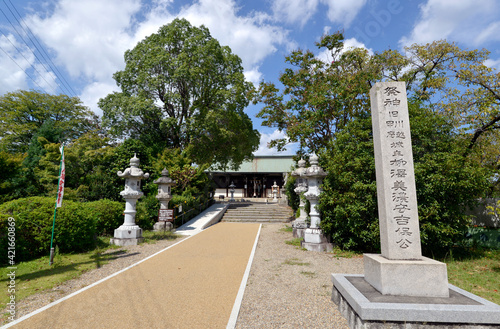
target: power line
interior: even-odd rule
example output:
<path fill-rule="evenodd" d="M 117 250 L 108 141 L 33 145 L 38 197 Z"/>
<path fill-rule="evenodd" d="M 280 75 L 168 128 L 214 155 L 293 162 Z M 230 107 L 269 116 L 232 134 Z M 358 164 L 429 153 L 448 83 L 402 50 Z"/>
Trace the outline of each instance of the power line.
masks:
<path fill-rule="evenodd" d="M 50 75 L 57 89 L 58 87 L 70 96 L 75 96 L 76 94 L 59 70 L 38 40 L 26 23 L 23 20 L 21 16 L 13 4 L 9 1 L 10 4 L 19 17 L 19 20 L 16 16 L 5 0 L 2 1 L 9 10 L 11 14 L 24 32 L 25 36 L 27 36 L 31 43 L 41 55 L 42 59 L 39 57 L 28 43 L 16 26 L 11 21 L 5 12 L 0 7 L 0 10 L 9 23 L 22 41 L 34 56 L 35 58 L 35 62 L 38 61 L 45 70 L 46 72 L 51 73 Z M 49 86 L 55 86 L 48 82 L 45 78 L 13 43 L 3 32 L 2 33 L 14 47 L 24 58 L 38 74 Z M 25 71 L 26 75 L 40 87 L 29 74 Z M 56 78 L 57 78 L 62 82 L 61 84 L 57 83 Z M 9 58 L 15 62 L 15 61 L 9 54 Z M 21 68 L 21 67 L 16 61 L 16 65 Z M 3 49 L 2 49 L 5 53 L 7 52 Z M 49 69 L 46 64 L 51 68 Z"/>
<path fill-rule="evenodd" d="M 20 14 L 10 0 L 8 1 L 14 10 L 18 14 L 19 20 L 7 4 L 5 0 L 3 0 L 9 10 L 12 14 L 37 50 L 38 50 L 46 62 L 48 58 L 48 63 L 49 65 L 55 73 L 57 77 L 61 80 L 67 89 L 73 96 L 76 96 L 76 92 L 75 92 L 54 63 L 43 46 L 38 39 L 33 33 Z"/>
<path fill-rule="evenodd" d="M 33 51 L 29 46 L 26 41 L 21 34 L 7 16 L 5 12 L 0 8 L 0 10 L 4 16 L 24 43 L 35 57 L 40 63 L 42 65 L 46 72 L 50 72 L 50 71 L 46 66 Z M 41 74 L 32 64 L 28 62 L 37 73 L 41 76 L 43 76 Z M 24 58 L 28 61 L 24 55 L 24 54 L 19 51 L 16 46 L 13 45 L 21 54 Z M 56 87 L 56 90 L 59 86 L 55 80 L 56 79 L 53 79 Z M 12 10 L 9 9 L 11 8 L 8 8 L 12 15 Z M 13 17 L 17 20 L 18 24 L 19 22 L 16 17 Z M 48 84 L 49 84 L 45 79 L 44 79 L 47 83 Z M 3 33 L 6 37 L 5 33 Z"/>
<path fill-rule="evenodd" d="M 45 78 L 34 66 L 26 57 L 23 52 L 19 50 L 19 49 L 9 38 L 4 32 L 0 30 L 0 34 L 1 32 L 9 42 L 16 50 L 26 61 L 41 78 L 46 82 L 48 86 L 51 86 L 51 85 Z M 0 11 L 11 25 L 15 28 L 3 10 L 0 7 Z M 13 58 L 9 56 L 16 64 L 19 67 L 21 67 Z M 55 85 L 57 90 L 58 85 L 56 84 Z M 3 48 L 2 51 L 6 52 Z M 53 88 L 55 86 L 53 85 L 52 85 Z M 39 86 L 41 85 L 36 84 Z M 45 91 L 45 88 L 41 88 L 44 89 Z"/>
<path fill-rule="evenodd" d="M 45 89 L 39 85 L 33 77 L 32 77 L 16 62 L 10 55 L 7 51 L 5 51 L 0 45 L 0 49 L 16 64 L 31 80 L 41 89 Z"/>
<path fill-rule="evenodd" d="M 26 61 L 38 74 L 47 84 L 49 87 L 50 85 L 50 84 L 44 77 L 25 56 L 17 47 L 8 37 L 4 32 L 0 30 L 0 34 L 1 32 L 9 42 Z M 15 63 L 20 67 L 21 67 L 17 62 Z M 9 56 L 11 59 L 15 61 L 13 58 Z M 1 49 L 5 52 L 6 52 L 3 48 Z M 56 87 L 57 89 L 57 84 Z M 1 12 L 1 8 L 0 10 Z"/>

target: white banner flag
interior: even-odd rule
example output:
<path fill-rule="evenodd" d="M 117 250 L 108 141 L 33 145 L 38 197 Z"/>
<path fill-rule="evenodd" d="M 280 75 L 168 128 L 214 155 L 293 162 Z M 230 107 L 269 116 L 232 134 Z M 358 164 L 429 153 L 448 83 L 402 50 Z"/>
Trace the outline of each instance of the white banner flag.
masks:
<path fill-rule="evenodd" d="M 64 143 L 60 149 L 61 155 L 61 160 L 60 175 L 58 185 L 58 190 L 57 194 L 56 207 L 61 207 L 64 192 L 65 172 L 64 148 L 64 147 Z"/>

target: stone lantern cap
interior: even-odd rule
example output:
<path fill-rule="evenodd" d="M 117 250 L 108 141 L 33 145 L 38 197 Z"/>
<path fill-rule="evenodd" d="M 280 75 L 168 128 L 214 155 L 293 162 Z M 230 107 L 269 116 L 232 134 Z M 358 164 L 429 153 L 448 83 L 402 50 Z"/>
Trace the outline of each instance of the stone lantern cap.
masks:
<path fill-rule="evenodd" d="M 232 183 L 229 185 L 229 189 L 230 187 L 233 191 L 234 190 L 236 186 L 235 187 L 234 182 L 230 182 Z"/>
<path fill-rule="evenodd" d="M 310 157 L 309 159 L 311 166 L 307 168 L 306 168 L 305 172 L 301 175 L 308 177 L 312 177 L 311 178 L 315 177 L 319 178 L 327 176 L 327 172 L 326 172 L 319 166 L 318 165 L 318 156 L 313 153 Z"/>
<path fill-rule="evenodd" d="M 167 209 L 168 202 L 169 201 L 172 197 L 171 193 L 170 186 L 174 185 L 176 182 L 169 177 L 168 178 L 169 171 L 165 168 L 164 168 L 161 173 L 161 177 L 154 181 L 153 183 L 158 185 L 158 193 L 156 197 L 160 202 L 165 201 L 167 202 L 161 209 Z"/>
<path fill-rule="evenodd" d="M 139 168 L 138 167 L 140 163 L 140 161 L 136 156 L 134 153 L 134 157 L 130 159 L 130 168 L 126 168 L 123 172 L 118 170 L 117 175 L 122 178 L 132 178 L 145 179 L 149 178 L 149 173 L 145 173 Z"/>
<path fill-rule="evenodd" d="M 306 161 L 301 158 L 298 162 L 298 164 L 299 168 L 295 169 L 291 174 L 292 177 L 298 177 L 304 174 L 306 170 Z"/>
<path fill-rule="evenodd" d="M 165 168 L 164 168 L 161 173 L 161 177 L 156 180 L 153 182 L 154 184 L 163 185 L 172 185 L 176 183 L 172 178 L 168 177 L 169 173 L 169 171 Z"/>

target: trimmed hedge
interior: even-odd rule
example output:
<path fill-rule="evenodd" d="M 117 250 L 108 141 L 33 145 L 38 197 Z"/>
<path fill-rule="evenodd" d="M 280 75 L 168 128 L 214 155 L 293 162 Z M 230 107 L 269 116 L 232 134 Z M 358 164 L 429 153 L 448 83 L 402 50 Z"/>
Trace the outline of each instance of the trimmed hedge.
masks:
<path fill-rule="evenodd" d="M 125 203 L 123 202 L 113 201 L 106 199 L 94 201 L 81 204 L 86 208 L 87 211 L 91 212 L 92 217 L 95 218 L 96 224 L 96 232 L 98 236 L 105 235 L 113 235 L 116 228 L 123 224 L 124 220 L 124 215 Z"/>
<path fill-rule="evenodd" d="M 55 202 L 55 198 L 41 197 L 30 197 L 14 200 L 0 205 L 0 246 L 3 255 L 7 255 L 8 239 L 8 218 L 12 217 L 15 221 L 15 263 L 49 254 Z M 95 248 L 97 235 L 112 232 L 111 230 L 118 227 L 123 221 L 123 205 L 118 202 L 103 200 L 86 203 L 81 203 L 65 200 L 61 208 L 57 208 L 54 237 L 54 246 L 58 246 L 60 251 L 65 253 L 86 251 Z M 7 264 L 8 258 L 0 259 L 0 264 Z"/>
<path fill-rule="evenodd" d="M 141 197 L 136 205 L 136 224 L 140 226 L 144 230 L 152 230 L 155 223 L 158 219 L 159 202 L 154 195 L 150 195 Z"/>

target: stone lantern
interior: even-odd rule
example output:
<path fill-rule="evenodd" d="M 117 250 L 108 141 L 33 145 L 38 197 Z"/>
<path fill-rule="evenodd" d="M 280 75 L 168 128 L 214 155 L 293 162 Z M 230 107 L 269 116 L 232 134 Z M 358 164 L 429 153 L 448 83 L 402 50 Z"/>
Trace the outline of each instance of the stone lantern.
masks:
<path fill-rule="evenodd" d="M 141 180 L 149 178 L 149 173 L 144 173 L 139 167 L 140 161 L 134 153 L 134 157 L 130 161 L 130 168 L 126 168 L 124 172 L 118 171 L 117 175 L 120 177 L 125 178 L 125 189 L 119 193 L 125 200 L 124 223 L 114 231 L 114 238 L 111 238 L 110 243 L 121 246 L 136 245 L 143 240 L 142 233 L 142 229 L 135 223 L 136 205 L 137 200 L 143 196 L 143 193 L 140 189 Z"/>
<path fill-rule="evenodd" d="M 158 185 L 158 193 L 156 197 L 160 203 L 160 208 L 159 212 L 158 221 L 154 225 L 154 231 L 167 230 L 171 230 L 173 226 L 172 222 L 173 218 L 173 210 L 168 210 L 168 202 L 172 199 L 171 188 L 176 182 L 169 177 L 168 178 L 169 172 L 165 167 L 161 173 L 161 177 L 153 182 Z"/>
<path fill-rule="evenodd" d="M 320 221 L 320 215 L 317 209 L 318 202 L 321 191 L 320 186 L 323 179 L 327 174 L 322 168 L 318 166 L 318 157 L 314 154 L 312 154 L 309 159 L 311 166 L 306 169 L 302 176 L 308 179 L 308 190 L 305 194 L 305 196 L 310 203 L 310 211 L 309 215 L 311 220 L 310 227 L 305 230 L 304 235 L 304 240 L 301 245 L 308 250 L 319 251 L 331 251 L 333 248 L 332 244 L 328 242 L 328 238 L 323 233 L 319 227 Z"/>
<path fill-rule="evenodd" d="M 277 202 L 278 201 L 277 197 L 278 193 L 278 187 L 279 187 L 276 183 L 276 181 L 274 181 L 274 185 L 272 187 L 273 201 Z"/>
<path fill-rule="evenodd" d="M 299 209 L 300 213 L 299 217 L 294 220 L 292 224 L 293 230 L 293 236 L 296 238 L 304 238 L 304 232 L 307 227 L 306 218 L 307 220 L 307 215 L 305 209 L 305 203 L 303 194 L 308 191 L 307 180 L 303 175 L 306 171 L 306 161 L 302 159 L 297 162 L 299 167 L 291 173 L 292 177 L 296 178 L 295 188 L 294 190 L 299 197 Z"/>
<path fill-rule="evenodd" d="M 231 196 L 230 201 L 235 201 L 234 196 L 235 189 L 236 185 L 235 187 L 234 182 L 231 182 L 231 185 L 229 185 Z"/>

